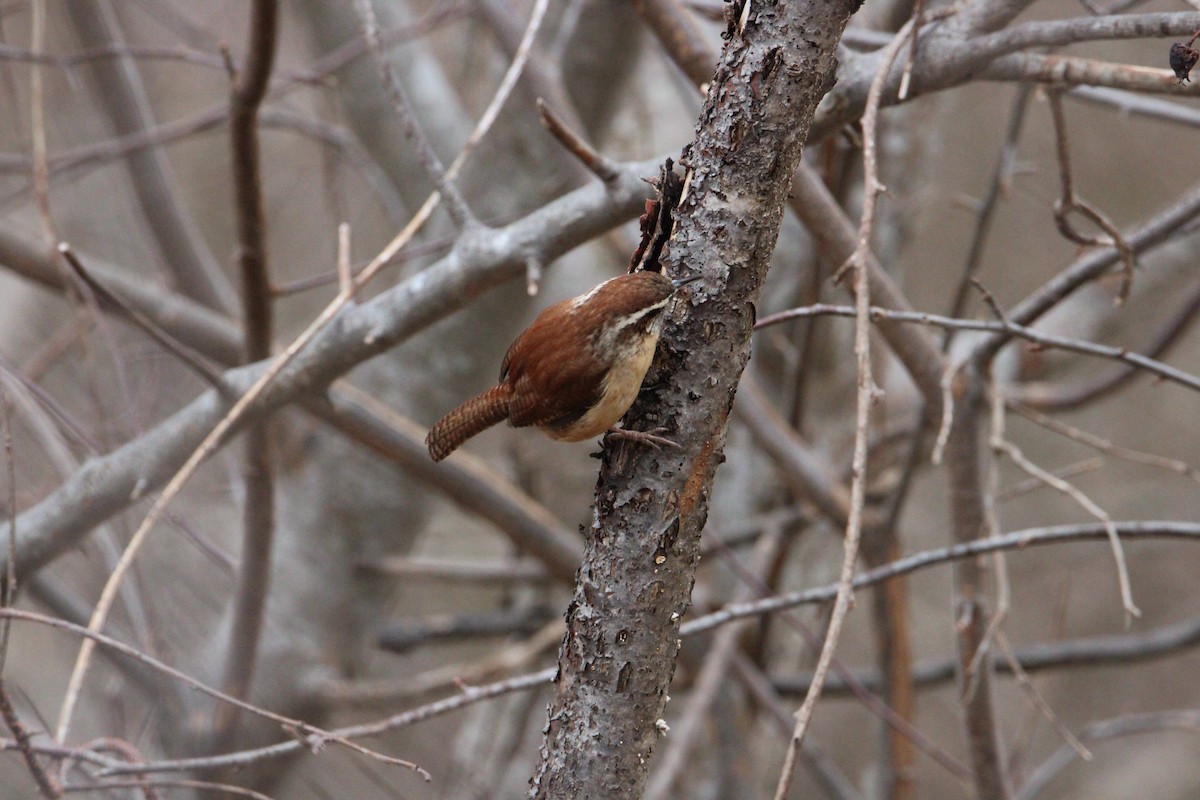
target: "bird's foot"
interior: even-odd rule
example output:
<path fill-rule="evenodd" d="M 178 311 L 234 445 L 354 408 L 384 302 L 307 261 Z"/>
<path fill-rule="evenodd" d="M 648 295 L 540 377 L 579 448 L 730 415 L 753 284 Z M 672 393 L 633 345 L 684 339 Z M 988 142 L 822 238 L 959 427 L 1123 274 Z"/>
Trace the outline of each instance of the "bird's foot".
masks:
<path fill-rule="evenodd" d="M 663 447 L 681 448 L 678 443 L 661 435 L 668 429 L 660 427 L 655 428 L 650 431 L 638 431 L 612 427 L 604 434 L 608 437 L 643 443 L 657 450 Z"/>

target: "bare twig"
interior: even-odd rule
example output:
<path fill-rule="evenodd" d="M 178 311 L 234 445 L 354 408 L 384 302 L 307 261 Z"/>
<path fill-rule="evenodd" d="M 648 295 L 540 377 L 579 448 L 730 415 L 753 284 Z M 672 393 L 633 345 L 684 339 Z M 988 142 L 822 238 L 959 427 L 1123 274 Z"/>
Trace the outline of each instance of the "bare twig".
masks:
<path fill-rule="evenodd" d="M 152 147 L 129 153 L 127 171 L 134 194 L 161 256 L 161 262 L 183 294 L 213 309 L 228 312 L 236 307 L 236 297 L 194 221 L 183 204 L 163 148 Z M 92 56 L 90 63 L 97 90 L 98 105 L 106 114 L 119 136 L 135 134 L 154 128 L 155 120 L 139 68 L 133 57 L 135 48 L 128 48 L 113 3 L 69 3 L 64 9 L 74 26 L 82 43 Z M 180 49 L 176 57 L 186 54 L 190 63 L 220 63 L 203 54 Z M 85 63 L 84 59 L 72 59 L 71 64 Z"/>
<path fill-rule="evenodd" d="M 902 102 L 907 99 L 912 77 L 912 72 L 917 58 L 920 38 L 919 34 L 913 34 L 909 41 L 910 46 L 907 58 L 903 69 L 897 94 L 897 99 Z M 918 33 L 925 24 L 926 0 L 915 0 L 913 11 L 913 27 Z"/>
<path fill-rule="evenodd" d="M 861 684 L 845 665 L 835 656 L 831 659 L 829 677 L 835 677 L 846 684 L 859 702 L 869 711 L 880 719 L 895 735 L 927 755 L 950 774 L 962 780 L 970 776 L 969 770 L 935 742 L 920 732 L 908 718 L 899 713 Z M 766 596 L 770 591 L 769 586 L 745 569 L 727 548 L 716 546 L 715 552 L 740 581 L 755 588 L 759 594 Z M 819 639 L 800 618 L 789 610 L 784 610 L 778 617 L 798 633 L 813 652 L 819 651 L 821 644 Z M 794 723 L 794 715 L 789 715 L 791 723 L 786 730 L 790 731 Z M 836 592 L 839 583 L 832 587 Z M 888 581 L 896 582 L 895 576 Z"/>
<path fill-rule="evenodd" d="M 1009 401 L 1008 407 L 1033 423 L 1113 457 L 1135 463 L 1162 468 L 1200 483 L 1200 469 L 1182 460 L 1168 458 L 1151 453 L 1147 453 L 1115 445 L 1111 440 L 1096 435 L 1048 416 L 1017 402 Z"/>
<path fill-rule="evenodd" d="M 338 245 L 336 269 L 339 290 L 344 293 L 350 289 L 353 278 L 351 259 L 351 229 L 349 223 L 340 223 L 337 230 L 338 238 Z"/>
<path fill-rule="evenodd" d="M 732 663 L 734 673 L 757 703 L 768 711 L 768 718 L 773 721 L 779 734 L 785 736 L 790 735 L 794 722 L 794 717 L 770 682 L 744 652 L 734 652 Z M 816 780 L 832 800 L 862 800 L 851 781 L 839 769 L 834 760 L 817 747 L 809 736 L 801 745 L 801 757 L 814 774 Z"/>
<path fill-rule="evenodd" d="M 1036 707 L 1059 733 L 1066 743 L 1083 760 L 1088 761 L 1092 760 L 1092 755 L 1058 716 L 1035 686 L 1016 658 L 1003 632 L 997 631 L 995 640 L 1014 677 Z"/>
<path fill-rule="evenodd" d="M 1084 246 L 1113 245 L 1120 253 L 1124 269 L 1123 280 L 1117 296 L 1118 305 L 1124 303 L 1128 297 L 1136 264 L 1133 250 L 1113 223 L 1098 209 L 1078 196 L 1074 191 L 1070 167 L 1068 138 L 1063 108 L 1061 91 L 1050 91 L 1048 96 L 1053 118 L 1062 190 L 1061 196 L 1055 205 L 1054 216 L 1060 232 L 1071 241 Z M 1076 231 L 1070 222 L 1069 215 L 1074 211 L 1084 216 L 1108 234 L 1109 239 L 1085 236 Z"/>
<path fill-rule="evenodd" d="M 796 715 L 795 728 L 789 743 L 775 793 L 776 800 L 783 800 L 790 788 L 800 744 L 806 731 L 853 599 L 853 577 L 862 529 L 866 482 L 867 453 L 870 413 L 876 390 L 870 364 L 870 287 L 868 258 L 871 251 L 870 242 L 878 198 L 885 188 L 879 181 L 876 160 L 876 130 L 881 97 L 887 76 L 909 36 L 915 35 L 915 21 L 910 20 L 897 34 L 887 51 L 871 87 L 863 120 L 863 141 L 864 199 L 857 244 L 853 253 L 839 272 L 848 268 L 853 269 L 856 317 L 854 346 L 857 376 L 855 435 L 851 469 L 852 478 L 839 590 L 816 668 L 816 678 Z"/>
<path fill-rule="evenodd" d="M 1167 657 L 1200 646 L 1200 619 L 1195 618 L 1179 623 L 1169 624 L 1134 633 L 1071 639 L 1028 646 L 1014 650 L 1014 657 L 1026 673 L 1076 668 L 1105 667 L 1140 664 Z M 955 679 L 956 658 L 947 658 L 919 663 L 914 670 L 914 682 L 918 687 L 929 688 L 941 686 Z M 779 692 L 790 696 L 803 695 L 811 681 L 811 676 L 802 676 L 795 678 L 777 678 L 772 682 Z M 852 687 L 838 675 L 834 675 L 827 681 L 826 694 L 853 698 Z M 851 674 L 865 687 L 874 690 L 880 686 L 879 676 L 872 671 L 855 671 Z M 1013 668 L 1006 658 L 998 654 L 992 654 L 992 666 L 999 673 L 1011 673 Z"/>
<path fill-rule="evenodd" d="M 953 329 L 995 332 L 1026 340 L 1043 347 L 1060 349 L 1119 361 L 1193 390 L 1200 390 L 1200 377 L 1139 354 L 1129 352 L 1125 348 L 1101 345 L 1083 340 L 1046 333 L 1012 321 L 990 322 L 951 318 L 923 312 L 896 311 L 874 306 L 870 311 L 871 319 L 880 321 L 884 320 L 935 326 Z M 854 317 L 854 309 L 846 306 L 818 304 L 812 306 L 784 311 L 764 318 L 757 323 L 757 327 L 764 327 L 799 317 L 825 315 Z"/>
<path fill-rule="evenodd" d="M 406 585 L 416 581 L 475 584 L 519 584 L 523 585 L 545 583 L 549 578 L 544 569 L 526 561 L 514 562 L 464 561 L 460 559 L 446 559 L 400 556 L 371 557 L 360 563 L 359 568 L 370 573 L 404 578 Z"/>
<path fill-rule="evenodd" d="M 536 558 L 557 582 L 570 586 L 582 554 L 578 541 L 569 535 L 565 525 L 542 505 L 504 480 L 479 459 L 463 454 L 453 463 L 433 464 L 428 457 L 423 428 L 393 411 L 376 399 L 348 384 L 339 384 L 331 395 L 329 404 L 310 404 L 309 409 L 353 438 L 402 465 L 415 476 L 431 483 L 464 508 L 489 520 L 520 549 Z"/>
<path fill-rule="evenodd" d="M 548 685 L 554 678 L 557 668 L 551 668 L 477 687 L 463 687 L 458 694 L 378 721 L 339 729 L 329 732 L 337 736 L 338 740 L 376 736 L 388 731 L 410 726 L 469 706 L 475 703 L 516 692 Z M 103 770 L 103 775 L 115 775 L 135 773 L 172 772 L 242 766 L 291 754 L 304 747 L 305 743 L 295 740 L 220 756 L 152 762 L 138 765 L 113 765 Z"/>
<path fill-rule="evenodd" d="M 735 406 L 735 413 L 749 429 L 757 444 L 773 460 L 780 471 L 784 482 L 800 495 L 816 505 L 819 510 L 836 525 L 844 526 L 849 518 L 850 498 L 845 486 L 833 475 L 834 470 L 786 422 L 770 404 L 760 383 L 751 375 L 745 375 L 742 380 L 739 392 L 739 402 Z"/>
<path fill-rule="evenodd" d="M 615 179 L 618 173 L 614 163 L 583 140 L 579 134 L 567 127 L 560 117 L 553 112 L 544 99 L 538 98 L 537 107 L 542 125 L 581 163 L 601 180 L 607 183 Z"/>
<path fill-rule="evenodd" d="M 256 380 L 242 397 L 238 400 L 182 466 L 168 484 L 130 540 L 125 553 L 107 582 L 96 607 L 89 629 L 96 632 L 101 628 L 114 600 L 116 590 L 140 546 L 173 499 L 196 470 L 220 445 L 226 436 L 274 380 L 350 301 L 355 293 L 375 276 L 412 238 L 427 220 L 441 200 L 441 194 L 437 191 L 428 198 L 413 218 L 356 278 L 351 286 L 339 294 Z M 517 78 L 528 54 L 527 46 L 511 64 L 496 95 L 445 175 L 447 181 L 452 181 L 494 121 Z M 94 644 L 89 638 L 83 642 L 68 688 L 64 711 L 69 711 L 79 691 Z M 537 28 L 532 23 L 538 19 L 536 12 L 527 31 L 527 40 Z M 61 714 L 60 720 L 68 719 L 70 714 Z"/>
<path fill-rule="evenodd" d="M 4 677 L 0 674 L 0 717 L 13 735 L 16 748 L 21 754 L 38 788 L 39 793 L 48 800 L 61 797 L 63 791 L 53 777 L 48 774 L 34 753 L 31 742 L 31 735 L 18 716 L 11 700 Z M 4 619 L 7 630 L 8 619 Z M 4 610 L 8 610 L 7 601 Z"/>
<path fill-rule="evenodd" d="M 1026 384 L 1018 388 L 1020 400 L 1041 410 L 1069 410 L 1094 402 L 1110 395 L 1139 374 L 1137 368 L 1131 365 L 1122 364 L 1094 377 L 1058 384 Z M 1162 323 L 1142 349 L 1143 354 L 1152 358 L 1159 358 L 1172 349 L 1193 326 L 1200 312 L 1200 283 L 1197 284 L 1183 300 L 1178 311 Z"/>
<path fill-rule="evenodd" d="M 1009 501 L 1034 491 L 1048 488 L 1044 482 L 1033 478 L 1029 478 L 1007 489 L 997 492 L 994 500 L 997 504 Z M 1103 459 L 1099 457 L 1087 459 L 1053 470 L 1053 474 L 1064 479 L 1091 472 L 1101 469 L 1104 464 Z"/>
<path fill-rule="evenodd" d="M 858 589 L 936 564 L 965 560 L 1003 550 L 1007 551 L 1071 541 L 1101 539 L 1108 540 L 1108 529 L 1100 522 L 1029 529 L 961 543 L 905 557 L 886 566 L 863 573 L 855 578 L 854 587 Z M 787 593 L 750 602 L 729 604 L 720 610 L 687 622 L 681 627 L 681 636 L 691 636 L 749 616 L 761 616 L 796 606 L 828 602 L 836 597 L 837 588 L 835 584 L 822 587 Z M 1167 539 L 1200 540 L 1200 524 L 1170 521 L 1113 522 L 1123 540 L 1163 538 Z"/>
<path fill-rule="evenodd" d="M 230 99 L 230 145 L 238 241 L 237 264 L 241 279 L 241 299 L 247 364 L 269 358 L 274 337 L 273 298 L 270 283 L 257 116 L 266 93 L 277 47 L 278 0 L 254 0 L 251 9 L 244 69 L 235 76 Z M 242 547 L 221 685 L 224 693 L 246 699 L 254 676 L 270 578 L 270 562 L 275 532 L 275 485 L 269 419 L 253 421 L 245 431 L 242 478 L 244 485 Z M 238 716 L 233 706 L 218 706 L 212 723 L 211 746 L 219 751 L 232 741 Z"/>
<path fill-rule="evenodd" d="M 460 229 L 476 224 L 473 212 L 453 182 L 453 177 L 444 166 L 434 150 L 416 118 L 406 91 L 381 48 L 378 23 L 370 0 L 355 0 L 355 9 L 358 14 L 368 46 L 377 61 L 383 81 L 393 101 L 393 108 L 407 137 L 417 151 L 420 162 L 439 193 L 445 201 L 447 209 Z"/>
<path fill-rule="evenodd" d="M 1026 550 L 1031 547 L 1106 538 L 1107 532 L 1098 523 L 1022 530 L 987 539 L 977 540 L 915 554 L 862 574 L 854 580 L 857 589 L 922 569 L 1001 550 Z M 427 720 L 486 699 L 549 684 L 558 670 L 551 668 L 482 686 L 466 688 L 458 694 L 375 722 L 330 731 L 335 737 L 354 738 L 372 736 Z M 738 619 L 764 615 L 802 605 L 828 602 L 836 597 L 840 584 L 830 585 L 743 603 L 736 603 L 684 624 L 680 631 L 681 637 L 693 636 L 722 626 Z M 177 771 L 243 765 L 294 753 L 305 746 L 301 741 L 289 741 L 271 746 L 214 757 L 153 762 L 137 765 L 112 764 L 103 771 L 107 775 Z M 1200 524 L 1175 522 L 1142 522 L 1116 523 L 1124 539 L 1176 539 L 1200 542 Z M 134 649 L 112 641 L 111 645 L 136 658 L 148 658 Z M 53 618 L 37 617 L 37 621 L 62 628 L 67 624 Z M 9 612 L 16 619 L 28 613 L 0 610 L 0 617 Z M 82 634 L 85 629 L 77 626 L 73 629 Z M 1199 629 L 1193 636 L 1200 637 Z"/>
<path fill-rule="evenodd" d="M 955 292 L 947 313 L 951 317 L 961 317 L 965 308 L 970 286 L 970 280 L 978 271 L 999 202 L 1010 187 L 1016 164 L 1017 146 L 1033 91 L 1032 85 L 1021 85 L 1013 101 L 1006 124 L 1004 141 L 987 189 L 978 207 L 970 245 Z M 953 329 L 946 329 L 942 337 L 943 348 L 947 348 L 953 337 Z"/>
<path fill-rule="evenodd" d="M 1181 730 L 1195 734 L 1200 732 L 1200 710 L 1174 710 L 1168 711 L 1128 715 L 1090 724 L 1081 730 L 1078 737 L 1082 742 L 1093 742 L 1126 736 L 1168 730 Z M 1065 745 L 1035 769 L 1017 795 L 1017 800 L 1031 800 L 1039 795 L 1048 783 L 1079 756 L 1070 745 Z"/>
<path fill-rule="evenodd" d="M 268 795 L 247 788 L 225 783 L 184 779 L 148 781 L 143 779 L 130 779 L 128 780 L 109 780 L 93 783 L 68 784 L 63 787 L 63 793 L 88 792 L 102 792 L 122 788 L 139 789 L 143 791 L 147 800 L 157 797 L 157 793 L 150 795 L 156 787 L 190 789 L 202 792 L 219 792 L 227 796 L 252 798 L 250 800 L 276 800 Z"/>
<path fill-rule="evenodd" d="M 1081 491 L 1066 481 L 1041 468 L 1028 459 L 1012 442 L 1001 440 L 993 442 L 993 446 L 1007 455 L 1020 468 L 1029 474 L 1043 481 L 1049 486 L 1069 497 L 1103 524 L 1108 535 L 1117 567 L 1119 589 L 1128 624 L 1132 618 L 1141 616 L 1141 612 L 1134 603 L 1125 555 L 1116 527 L 1108 513 Z"/>
<path fill-rule="evenodd" d="M 0 424 L 3 442 L 7 488 L 7 496 L 6 500 L 9 529 L 5 544 L 8 556 L 0 592 L 0 607 L 11 607 L 17 590 L 16 544 L 17 531 L 16 482 L 9 400 L 8 394 L 0 384 Z M 0 626 L 0 677 L 2 679 L 7 660 L 10 629 L 6 622 Z"/>
<path fill-rule="evenodd" d="M 45 239 L 48 245 L 57 241 L 56 227 L 51 214 L 49 195 L 49 172 L 46 137 L 44 83 L 41 66 L 35 66 L 30 72 L 31 134 L 32 138 L 31 144 L 33 176 L 32 181 L 36 204 Z M 31 5 L 31 48 L 34 53 L 39 53 L 44 49 L 46 20 L 45 0 L 35 0 Z"/>
<path fill-rule="evenodd" d="M 1045 470 L 1029 460 L 1015 444 L 1007 440 L 1004 434 L 1004 401 L 998 394 L 992 394 L 993 430 L 990 445 L 995 452 L 1007 454 L 1017 466 L 1054 489 L 1065 494 L 1104 524 L 1109 538 L 1117 568 L 1119 586 L 1127 625 L 1131 624 L 1132 618 L 1140 616 L 1140 611 L 1133 602 L 1131 585 L 1124 550 L 1109 515 L 1085 494 L 1066 480 Z"/>
<path fill-rule="evenodd" d="M 634 0 L 634 8 L 654 33 L 670 57 L 686 74 L 693 84 L 700 87 L 712 78 L 717 55 L 708 44 L 696 21 L 679 0 Z"/>
<path fill-rule="evenodd" d="M 278 723 L 285 730 L 293 734 L 293 746 L 318 749 L 326 742 L 335 742 L 383 763 L 404 767 L 413 770 L 429 781 L 430 775 L 416 764 L 379 753 L 357 744 L 335 731 L 328 731 L 298 720 L 271 712 L 211 688 L 197 680 L 142 652 L 107 636 L 63 620 L 31 612 L 10 608 L 0 608 L 0 618 L 36 623 L 72 633 L 138 661 L 217 700 Z M 111 765 L 106 774 L 140 774 L 155 771 L 142 764 Z M 224 765 L 219 760 L 216 765 Z"/>
<path fill-rule="evenodd" d="M 200 354 L 159 326 L 156 322 L 112 291 L 86 269 L 75 252 L 67 242 L 58 244 L 58 251 L 75 273 L 96 295 L 101 304 L 116 310 L 199 376 L 210 386 L 226 394 L 228 390 L 220 373 L 209 365 Z"/>

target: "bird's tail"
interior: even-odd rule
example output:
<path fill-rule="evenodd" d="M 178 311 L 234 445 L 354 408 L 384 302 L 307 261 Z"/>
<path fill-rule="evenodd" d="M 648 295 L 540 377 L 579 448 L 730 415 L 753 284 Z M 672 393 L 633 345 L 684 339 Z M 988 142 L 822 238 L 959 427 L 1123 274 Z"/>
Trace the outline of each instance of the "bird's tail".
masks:
<path fill-rule="evenodd" d="M 507 386 L 501 384 L 469 400 L 448 413 L 431 428 L 425 440 L 431 457 L 435 461 L 440 461 L 470 438 L 507 418 L 509 414 L 509 391 Z"/>

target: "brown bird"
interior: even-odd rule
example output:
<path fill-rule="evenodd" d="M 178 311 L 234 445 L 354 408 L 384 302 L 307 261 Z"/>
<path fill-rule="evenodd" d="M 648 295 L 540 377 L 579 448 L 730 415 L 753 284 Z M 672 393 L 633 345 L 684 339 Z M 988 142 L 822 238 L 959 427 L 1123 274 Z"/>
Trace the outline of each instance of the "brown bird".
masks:
<path fill-rule="evenodd" d="M 604 433 L 623 417 L 636 398 L 655 353 L 663 323 L 662 312 L 676 289 L 701 277 L 697 276 L 672 281 L 659 272 L 639 271 L 612 278 L 583 295 L 547 307 L 511 345 L 502 361 L 499 384 L 450 411 L 431 428 L 425 440 L 432 460 L 442 460 L 471 437 L 506 419 L 513 427 L 536 426 L 558 441 L 581 441 Z M 645 432 L 619 431 L 624 437 L 660 444 L 669 441 Z"/>

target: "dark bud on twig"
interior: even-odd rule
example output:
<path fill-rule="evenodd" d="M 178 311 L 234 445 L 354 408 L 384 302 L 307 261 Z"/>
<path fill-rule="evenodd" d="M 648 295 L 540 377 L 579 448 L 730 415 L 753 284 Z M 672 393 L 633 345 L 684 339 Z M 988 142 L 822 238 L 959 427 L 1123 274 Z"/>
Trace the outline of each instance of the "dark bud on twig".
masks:
<path fill-rule="evenodd" d="M 1189 75 L 1191 70 L 1200 58 L 1200 52 L 1187 44 L 1179 42 L 1172 44 L 1169 53 L 1169 63 L 1180 83 L 1190 82 Z"/>

